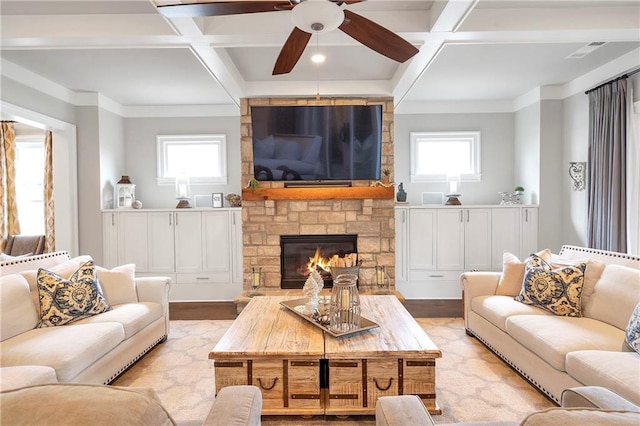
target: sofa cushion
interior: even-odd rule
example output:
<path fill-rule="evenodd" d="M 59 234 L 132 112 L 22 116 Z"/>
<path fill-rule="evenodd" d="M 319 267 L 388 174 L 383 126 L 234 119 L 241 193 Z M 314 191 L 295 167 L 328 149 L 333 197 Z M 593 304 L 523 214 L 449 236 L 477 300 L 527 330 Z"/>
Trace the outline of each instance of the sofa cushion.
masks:
<path fill-rule="evenodd" d="M 41 320 L 38 324 L 38 327 L 60 326 L 79 319 L 105 312 L 111 309 L 103 295 L 99 286 L 93 260 L 84 264 L 67 280 L 54 273 L 44 269 L 39 269 L 37 279 L 40 301 Z"/>
<path fill-rule="evenodd" d="M 606 322 L 622 330 L 626 328 L 632 313 L 635 307 L 640 301 L 640 270 L 618 265 L 607 265 L 595 286 L 594 291 L 588 303 L 583 308 L 583 315 L 592 318 Z"/>
<path fill-rule="evenodd" d="M 553 315 L 549 312 L 533 306 L 524 304 L 516 301 L 511 296 L 498 296 L 490 295 L 475 297 L 471 302 L 471 310 L 484 318 L 503 331 L 506 331 L 506 320 L 513 315 Z"/>
<path fill-rule="evenodd" d="M 114 322 L 108 323 L 82 324 L 71 324 L 59 327 L 36 328 L 4 341 L 0 342 L 0 366 L 35 365 L 50 366 L 56 370 L 56 374 L 59 382 L 70 382 L 76 376 L 115 347 L 124 340 L 124 329 L 122 325 Z"/>
<path fill-rule="evenodd" d="M 616 393 L 635 404 L 640 405 L 640 363 L 640 356 L 637 352 L 625 351 L 582 350 L 568 353 L 566 359 L 566 372 L 583 384 L 604 387 Z"/>
<path fill-rule="evenodd" d="M 537 255 L 532 254 L 525 267 L 525 276 L 522 289 L 515 300 L 547 310 L 556 315 L 575 317 L 582 317 L 580 299 L 584 281 L 585 263 L 568 266 L 558 269 L 552 269 L 550 264 Z"/>
<path fill-rule="evenodd" d="M 20 388 L 0 394 L 3 424 L 20 425 L 36 424 L 41 425 L 120 425 L 141 426 L 154 425 L 163 426 L 175 424 L 153 390 L 99 385 L 77 384 L 50 384 Z"/>
<path fill-rule="evenodd" d="M 540 357 L 556 369 L 560 371 L 565 371 L 565 358 L 568 353 L 578 350 L 603 350 L 620 351 L 624 341 L 624 332 L 606 323 L 588 318 L 565 317 L 552 315 L 547 316 L 537 315 L 517 315 L 506 319 L 506 332 L 522 345 Z"/>
<path fill-rule="evenodd" d="M 516 255 L 508 252 L 503 252 L 503 271 L 496 290 L 496 295 L 517 296 L 519 293 L 522 287 L 525 271 L 525 266 L 528 259 L 524 261 L 520 261 Z M 551 257 L 551 252 L 549 249 L 545 249 L 535 254 L 547 261 L 549 261 Z"/>
<path fill-rule="evenodd" d="M 96 266 L 97 274 L 100 286 L 103 291 L 106 298 L 110 305 L 116 305 L 126 303 L 135 303 L 138 301 L 135 282 L 135 264 L 126 264 L 114 268 L 110 270 Z"/>
<path fill-rule="evenodd" d="M 0 367 L 0 391 L 5 391 L 28 386 L 44 384 L 57 383 L 57 379 L 55 371 L 53 368 L 47 366 L 35 365 L 26 365 L 22 366 Z"/>
<path fill-rule="evenodd" d="M 152 302 L 143 302 L 139 303 L 123 304 L 114 306 L 111 310 L 102 314 L 93 316 L 74 322 L 74 324 L 86 324 L 108 322 L 116 322 L 123 325 L 126 340 L 131 337 L 162 316 L 162 309 L 160 304 Z"/>
<path fill-rule="evenodd" d="M 640 353 L 640 303 L 636 305 L 636 306 L 629 320 L 629 322 L 625 330 L 626 341 L 628 345 L 632 348 L 638 353 Z"/>
<path fill-rule="evenodd" d="M 18 273 L 0 277 L 0 340 L 5 340 L 22 333 L 35 328 L 39 320 L 39 315 L 31 297 L 28 284 L 25 278 Z"/>

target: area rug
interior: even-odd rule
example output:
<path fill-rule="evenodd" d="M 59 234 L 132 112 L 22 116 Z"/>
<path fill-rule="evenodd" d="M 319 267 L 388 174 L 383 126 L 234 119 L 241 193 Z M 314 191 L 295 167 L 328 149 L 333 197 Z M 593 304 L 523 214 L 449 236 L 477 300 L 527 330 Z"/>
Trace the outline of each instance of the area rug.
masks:
<path fill-rule="evenodd" d="M 499 421 L 520 421 L 529 413 L 555 405 L 475 339 L 465 335 L 462 318 L 430 318 L 416 320 L 444 354 L 437 362 L 436 372 L 437 401 L 444 414 L 432 417 L 437 424 L 460 422 Z M 154 389 L 171 416 L 180 424 L 199 424 L 205 419 L 214 398 L 214 375 L 213 362 L 207 359 L 209 352 L 231 324 L 232 320 L 202 320 L 192 321 L 172 321 L 168 340 L 154 349 L 134 365 L 112 384 L 119 386 L 147 387 Z M 300 417 L 263 416 L 263 424 L 270 426 L 283 425 L 299 425 L 368 426 L 376 424 L 373 416 L 352 416 L 342 420 L 331 416 L 316 416 L 310 419 L 304 419 Z"/>

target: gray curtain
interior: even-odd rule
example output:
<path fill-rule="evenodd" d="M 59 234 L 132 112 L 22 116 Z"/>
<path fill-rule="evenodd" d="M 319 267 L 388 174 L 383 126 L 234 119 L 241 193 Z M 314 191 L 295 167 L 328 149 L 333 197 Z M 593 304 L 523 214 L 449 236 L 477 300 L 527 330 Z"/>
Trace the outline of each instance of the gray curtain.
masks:
<path fill-rule="evenodd" d="M 626 167 L 627 137 L 626 133 L 627 123 L 627 81 L 626 77 L 605 84 L 589 92 L 589 141 L 588 156 L 589 172 L 587 201 L 588 245 L 592 248 L 622 252 L 627 252 L 626 213 Z"/>

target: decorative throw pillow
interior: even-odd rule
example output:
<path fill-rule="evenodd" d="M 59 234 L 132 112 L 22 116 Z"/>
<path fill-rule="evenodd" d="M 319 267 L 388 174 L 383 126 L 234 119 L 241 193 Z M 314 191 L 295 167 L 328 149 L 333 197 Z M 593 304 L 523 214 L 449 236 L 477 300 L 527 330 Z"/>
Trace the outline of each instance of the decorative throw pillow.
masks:
<path fill-rule="evenodd" d="M 50 271 L 43 269 L 38 269 L 37 283 L 40 302 L 41 319 L 37 326 L 38 328 L 62 325 L 110 310 L 111 308 L 104 297 L 97 281 L 94 262 L 92 260 L 81 265 L 79 269 L 73 273 L 68 280 Z"/>
<path fill-rule="evenodd" d="M 526 260 L 523 262 L 518 259 L 518 257 L 511 253 L 505 252 L 503 255 L 503 271 L 496 290 L 496 295 L 516 296 L 521 292 L 524 277 Z M 545 249 L 535 254 L 547 262 L 550 260 L 551 254 L 550 249 Z"/>
<path fill-rule="evenodd" d="M 103 291 L 106 298 L 110 305 L 117 305 L 127 303 L 135 303 L 138 301 L 135 281 L 135 264 L 126 264 L 114 268 L 110 270 L 96 266 L 97 274 L 100 286 Z"/>
<path fill-rule="evenodd" d="M 537 306 L 559 316 L 581 317 L 581 295 L 584 282 L 584 274 L 586 267 L 586 263 L 567 266 L 555 270 L 539 256 L 532 254 L 525 267 L 525 275 L 522 290 L 515 300 L 525 304 Z"/>
<path fill-rule="evenodd" d="M 625 331 L 626 339 L 627 344 L 640 354 L 640 303 L 638 303 L 635 308 L 631 316 L 628 324 Z"/>

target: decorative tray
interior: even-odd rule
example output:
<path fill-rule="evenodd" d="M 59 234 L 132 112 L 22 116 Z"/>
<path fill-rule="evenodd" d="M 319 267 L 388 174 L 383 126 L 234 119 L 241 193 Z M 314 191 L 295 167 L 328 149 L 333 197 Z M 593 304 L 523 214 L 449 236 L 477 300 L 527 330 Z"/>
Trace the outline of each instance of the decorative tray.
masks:
<path fill-rule="evenodd" d="M 378 324 L 364 317 L 360 316 L 360 328 L 353 330 L 342 332 L 332 330 L 328 327 L 317 321 L 313 318 L 303 313 L 302 307 L 307 303 L 306 297 L 301 299 L 297 299 L 279 302 L 281 305 L 297 315 L 303 318 L 332 336 L 337 337 L 342 337 L 351 335 L 379 327 Z"/>

